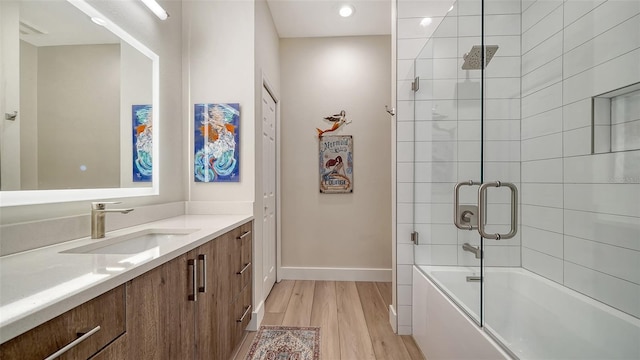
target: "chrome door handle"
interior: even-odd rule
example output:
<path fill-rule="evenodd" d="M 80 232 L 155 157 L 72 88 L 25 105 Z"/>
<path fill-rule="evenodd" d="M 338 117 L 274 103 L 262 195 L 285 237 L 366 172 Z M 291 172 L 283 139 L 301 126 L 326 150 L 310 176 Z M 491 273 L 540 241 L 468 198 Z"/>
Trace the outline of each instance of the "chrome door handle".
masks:
<path fill-rule="evenodd" d="M 188 295 L 188 300 L 191 301 L 197 301 L 197 294 L 198 290 L 197 281 L 197 265 L 196 260 L 192 259 L 188 259 L 187 263 L 187 267 L 192 269 L 191 270 L 192 292 L 192 293 Z"/>
<path fill-rule="evenodd" d="M 244 238 L 250 234 L 251 234 L 251 233 L 250 229 L 249 231 L 246 231 L 241 235 L 236 238 L 239 240 Z"/>
<path fill-rule="evenodd" d="M 204 254 L 199 254 L 198 256 L 198 260 L 202 262 L 202 278 L 201 276 L 202 282 L 202 286 L 198 286 L 198 291 L 203 293 L 206 292 L 206 284 L 207 280 L 206 279 L 207 275 L 206 264 L 206 255 Z"/>
<path fill-rule="evenodd" d="M 240 275 L 241 275 L 252 265 L 251 262 L 247 263 L 243 268 L 244 269 L 242 269 L 235 274 Z"/>
<path fill-rule="evenodd" d="M 472 180 L 469 180 L 464 182 L 460 182 L 455 185 L 454 194 L 454 205 L 453 203 L 454 211 L 454 222 L 455 226 L 459 229 L 466 230 L 472 230 L 478 228 L 468 223 L 464 224 L 461 220 L 462 220 L 462 215 L 468 216 L 470 214 L 461 213 L 461 208 L 459 202 L 459 191 L 462 186 L 469 186 L 480 185 L 480 183 Z"/>
<path fill-rule="evenodd" d="M 240 323 L 243 322 L 245 318 L 251 309 L 252 306 L 250 305 L 248 305 L 247 309 L 246 309 L 241 317 L 235 321 Z"/>
<path fill-rule="evenodd" d="M 52 360 L 57 358 L 79 344 L 84 341 L 97 332 L 102 328 L 100 326 L 96 326 L 96 327 L 87 332 L 83 334 L 78 338 L 65 346 L 46 358 L 45 360 Z"/>
<path fill-rule="evenodd" d="M 481 185 L 478 190 L 478 231 L 482 237 L 489 239 L 501 240 L 502 239 L 510 239 L 516 236 L 518 224 L 517 222 L 518 216 L 517 210 L 518 206 L 518 192 L 517 188 L 514 184 L 506 182 L 495 181 L 493 182 L 488 182 Z M 506 234 L 498 234 L 500 233 L 490 234 L 486 233 L 485 228 L 486 216 L 485 212 L 486 206 L 486 195 L 488 187 L 500 187 L 505 186 L 511 190 L 511 225 L 510 232 Z"/>

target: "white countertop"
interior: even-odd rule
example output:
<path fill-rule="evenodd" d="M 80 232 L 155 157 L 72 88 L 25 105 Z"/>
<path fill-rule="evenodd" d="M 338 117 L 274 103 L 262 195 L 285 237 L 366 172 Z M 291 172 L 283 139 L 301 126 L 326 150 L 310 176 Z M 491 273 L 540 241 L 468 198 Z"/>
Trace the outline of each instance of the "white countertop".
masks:
<path fill-rule="evenodd" d="M 45 322 L 172 259 L 193 249 L 253 219 L 252 215 L 183 215 L 107 233 L 104 239 L 97 239 L 84 238 L 15 254 L 0 257 L 0 344 Z M 103 241 L 145 229 L 197 229 L 192 233 L 178 237 L 173 241 L 162 242 L 152 249 L 143 252 L 141 256 L 132 256 L 132 254 L 82 254 L 61 252 L 81 246 Z"/>

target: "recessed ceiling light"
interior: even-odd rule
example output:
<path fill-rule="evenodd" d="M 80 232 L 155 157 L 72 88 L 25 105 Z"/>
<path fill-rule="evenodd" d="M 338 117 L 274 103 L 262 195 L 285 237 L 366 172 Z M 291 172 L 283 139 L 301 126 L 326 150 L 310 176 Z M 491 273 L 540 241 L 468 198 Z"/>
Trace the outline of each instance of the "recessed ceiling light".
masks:
<path fill-rule="evenodd" d="M 339 12 L 340 16 L 344 17 L 348 17 L 352 16 L 355 11 L 354 7 L 351 5 L 344 5 L 340 8 Z"/>
<path fill-rule="evenodd" d="M 429 26 L 432 22 L 432 18 L 428 17 L 424 18 L 423 18 L 420 23 L 420 26 L 425 27 Z"/>
<path fill-rule="evenodd" d="M 105 20 L 101 18 L 97 17 L 91 17 L 92 22 L 93 22 L 98 25 L 103 26 L 106 24 Z"/>

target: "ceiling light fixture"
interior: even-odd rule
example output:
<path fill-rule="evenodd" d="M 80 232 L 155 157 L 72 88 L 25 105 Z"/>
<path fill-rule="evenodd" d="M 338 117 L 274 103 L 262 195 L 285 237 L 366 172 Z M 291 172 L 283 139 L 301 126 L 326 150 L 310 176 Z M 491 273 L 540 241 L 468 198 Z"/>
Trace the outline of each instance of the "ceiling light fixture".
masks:
<path fill-rule="evenodd" d="M 423 18 L 420 23 L 420 26 L 425 27 L 429 26 L 432 22 L 432 18 L 428 17 L 424 18 Z"/>
<path fill-rule="evenodd" d="M 340 16 L 344 17 L 348 17 L 352 16 L 355 11 L 354 7 L 351 5 L 344 5 L 340 8 L 339 12 Z"/>
<path fill-rule="evenodd" d="M 166 20 L 169 16 L 169 14 L 155 1 L 157 0 L 141 0 L 158 18 L 162 20 Z"/>

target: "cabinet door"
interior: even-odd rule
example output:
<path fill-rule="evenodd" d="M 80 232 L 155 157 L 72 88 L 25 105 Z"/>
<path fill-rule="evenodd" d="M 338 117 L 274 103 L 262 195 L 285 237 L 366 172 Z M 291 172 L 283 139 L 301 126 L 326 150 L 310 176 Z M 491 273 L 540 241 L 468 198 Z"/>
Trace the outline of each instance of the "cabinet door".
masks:
<path fill-rule="evenodd" d="M 201 246 L 195 250 L 197 254 L 199 276 L 198 285 L 199 291 L 196 306 L 196 331 L 195 335 L 197 351 L 196 355 L 197 359 L 228 359 L 232 349 L 225 339 L 228 327 L 226 322 L 228 307 L 225 295 L 229 293 L 229 284 L 226 280 L 227 276 L 221 276 L 229 271 L 228 253 L 227 249 L 228 243 L 225 239 L 226 234 Z"/>
<path fill-rule="evenodd" d="M 191 359 L 195 358 L 194 326 L 194 302 L 189 299 L 189 295 L 198 290 L 193 281 L 195 267 L 187 261 L 195 259 L 195 253 L 192 251 L 166 263 L 134 279 L 127 284 L 127 328 L 129 359 Z"/>

